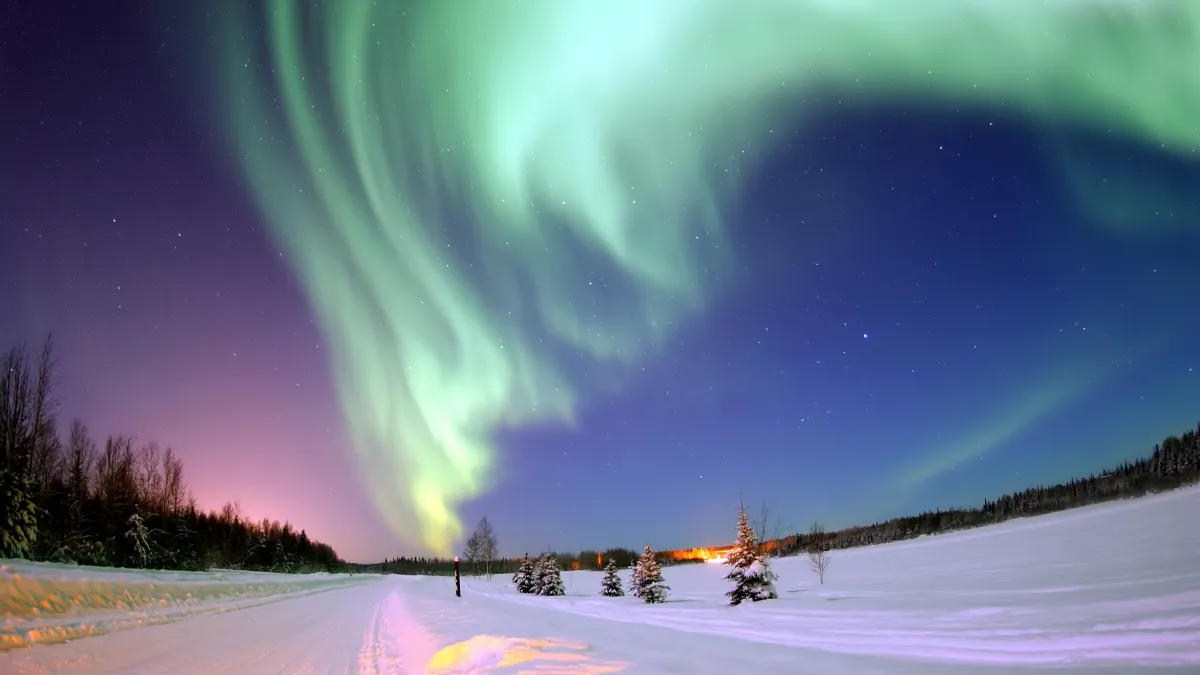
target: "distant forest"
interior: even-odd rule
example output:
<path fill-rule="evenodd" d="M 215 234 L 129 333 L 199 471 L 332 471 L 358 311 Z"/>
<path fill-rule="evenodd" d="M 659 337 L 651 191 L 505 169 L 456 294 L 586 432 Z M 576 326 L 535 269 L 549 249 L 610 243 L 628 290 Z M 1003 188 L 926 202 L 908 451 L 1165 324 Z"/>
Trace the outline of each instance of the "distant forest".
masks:
<path fill-rule="evenodd" d="M 1132 462 L 1126 462 L 1095 475 L 1049 486 L 1041 485 L 984 502 L 977 508 L 937 510 L 862 526 L 815 534 L 800 533 L 764 542 L 764 549 L 785 556 L 810 552 L 816 548 L 839 549 L 878 544 L 999 523 L 1014 518 L 1043 514 L 1108 501 L 1142 496 L 1200 482 L 1200 430 L 1199 426 L 1178 436 L 1167 437 L 1147 455 Z M 603 552 L 553 553 L 561 569 L 600 570 L 610 557 L 621 567 L 628 567 L 637 554 L 629 549 L 611 549 Z M 378 564 L 357 566 L 363 570 L 403 574 L 452 574 L 453 562 L 442 559 L 401 557 Z M 698 563 L 731 547 L 720 547 L 656 552 L 656 556 L 662 564 Z M 519 567 L 519 558 L 491 562 L 492 572 L 511 573 Z M 471 573 L 475 567 L 467 566 L 464 573 Z"/>
<path fill-rule="evenodd" d="M 369 564 L 352 563 L 348 566 L 356 572 L 436 576 L 452 575 L 454 566 L 452 558 L 419 557 L 399 557 Z M 631 549 L 613 548 L 602 551 L 589 550 L 576 553 L 548 552 L 557 561 L 558 569 L 569 570 L 575 569 L 600 570 L 612 558 L 620 568 L 629 568 L 641 555 Z M 491 574 L 514 574 L 521 565 L 521 558 L 505 558 L 490 561 Z M 483 564 L 464 560 L 461 564 L 460 570 L 462 575 L 481 575 L 485 572 Z M 541 555 L 531 552 L 530 557 L 535 558 Z"/>
<path fill-rule="evenodd" d="M 49 338 L 36 359 L 24 347 L 9 349 L 0 362 L 0 557 L 106 566 L 190 570 L 217 568 L 285 572 L 342 571 L 345 567 L 331 547 L 276 521 L 249 522 L 242 517 L 236 504 L 226 504 L 220 511 L 208 513 L 198 510 L 185 482 L 182 463 L 169 447 L 163 451 L 153 441 L 137 447 L 129 436 L 108 436 L 99 447 L 83 423 L 75 419 L 64 436 L 56 423 L 57 402 L 53 394 L 54 362 Z"/>
<path fill-rule="evenodd" d="M 1040 485 L 985 501 L 978 508 L 938 510 L 818 535 L 830 548 L 846 548 L 878 544 L 999 523 L 1015 518 L 1044 514 L 1114 500 L 1139 497 L 1197 483 L 1200 478 L 1200 425 L 1194 430 L 1188 430 L 1180 436 L 1169 436 L 1145 456 L 1089 476 L 1053 485 Z M 780 553 L 786 555 L 808 551 L 813 543 L 808 534 L 796 534 L 780 540 Z"/>

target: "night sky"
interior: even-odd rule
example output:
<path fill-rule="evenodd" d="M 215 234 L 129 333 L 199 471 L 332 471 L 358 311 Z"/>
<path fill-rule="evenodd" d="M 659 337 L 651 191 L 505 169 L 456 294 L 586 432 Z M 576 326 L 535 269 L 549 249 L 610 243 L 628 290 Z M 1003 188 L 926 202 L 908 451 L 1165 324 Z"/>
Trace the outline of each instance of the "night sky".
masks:
<path fill-rule="evenodd" d="M 738 496 L 755 506 L 764 498 L 794 531 L 817 519 L 835 527 L 960 504 L 1097 470 L 1140 453 L 1200 419 L 1200 79 L 1200 11 L 1194 3 L 1147 3 L 1149 18 L 1120 15 L 1121 1 L 1064 9 L 993 10 L 987 35 L 966 35 L 904 61 L 901 36 L 924 45 L 947 26 L 915 16 L 867 27 L 819 2 L 805 24 L 824 29 L 844 52 L 787 73 L 778 64 L 805 61 L 753 15 L 664 1 L 659 9 L 633 10 L 629 2 L 520 5 L 537 16 L 460 19 L 462 7 L 389 9 L 274 13 L 272 22 L 223 2 L 189 14 L 184 3 L 66 3 L 5 2 L 0 10 L 0 344 L 56 338 L 62 420 L 80 416 L 97 437 L 125 432 L 175 448 L 202 508 L 237 499 L 249 517 L 288 520 L 354 561 L 446 549 L 484 513 L 495 522 L 503 554 L 615 546 L 669 548 L 725 543 L 733 537 Z M 1059 37 L 1059 55 L 1011 52 L 1029 32 Z M 1112 29 L 1082 45 L 1061 36 L 1091 21 Z M 772 16 L 766 24 L 782 32 L 797 18 Z M 879 68 L 855 56 L 878 46 Z M 938 78 L 922 59 L 958 71 Z"/>

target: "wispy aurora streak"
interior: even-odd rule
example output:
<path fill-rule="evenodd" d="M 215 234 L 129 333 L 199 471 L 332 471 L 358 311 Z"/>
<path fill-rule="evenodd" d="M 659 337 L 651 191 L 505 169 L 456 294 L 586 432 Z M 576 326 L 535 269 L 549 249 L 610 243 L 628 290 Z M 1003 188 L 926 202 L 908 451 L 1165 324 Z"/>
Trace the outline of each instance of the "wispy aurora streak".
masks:
<path fill-rule="evenodd" d="M 1081 123 L 1186 154 L 1200 146 L 1200 3 L 1189 0 L 740 0 L 569 0 L 383 2 L 267 0 L 252 11 L 235 1 L 222 5 L 223 37 L 218 43 L 223 107 L 249 184 L 315 308 L 330 345 L 339 394 L 365 482 L 379 511 L 402 537 L 443 554 L 461 536 L 457 507 L 486 490 L 496 468 L 491 432 L 501 424 L 569 418 L 581 389 L 570 382 L 562 355 L 584 356 L 596 363 L 626 363 L 644 354 L 670 323 L 708 297 L 710 272 L 726 262 L 721 211 L 735 195 L 727 171 L 768 149 L 775 124 L 791 123 L 804 98 L 824 89 L 852 98 L 951 99 L 1045 122 Z M 597 309 L 584 270 L 604 269 L 605 305 Z"/>

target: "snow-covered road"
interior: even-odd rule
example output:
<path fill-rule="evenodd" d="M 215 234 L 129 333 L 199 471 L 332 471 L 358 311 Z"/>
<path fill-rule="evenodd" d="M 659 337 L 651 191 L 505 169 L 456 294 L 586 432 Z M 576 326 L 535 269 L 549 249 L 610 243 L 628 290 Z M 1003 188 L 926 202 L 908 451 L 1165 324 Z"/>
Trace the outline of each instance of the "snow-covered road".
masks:
<path fill-rule="evenodd" d="M 1097 506 L 970 531 L 836 553 L 826 585 L 819 585 L 802 558 L 778 560 L 780 600 L 734 608 L 723 605 L 722 565 L 696 565 L 663 570 L 673 594 L 666 605 L 647 606 L 632 599 L 598 598 L 599 573 L 565 573 L 567 598 L 516 596 L 505 579 L 464 579 L 464 598 L 455 598 L 448 578 L 316 575 L 301 577 L 224 572 L 201 574 L 129 572 L 11 563 L 3 566 L 0 635 L 12 644 L 56 642 L 0 651 L 0 673 L 196 673 L 316 673 L 431 675 L 455 673 L 600 674 L 729 673 L 796 674 L 892 673 L 906 675 L 1029 673 L 1039 667 L 1073 673 L 1200 672 L 1200 498 L 1198 488 L 1142 499 Z"/>
<path fill-rule="evenodd" d="M 964 670 L 949 664 L 905 663 L 881 657 L 847 655 L 673 630 L 663 627 L 592 618 L 509 602 L 497 597 L 470 597 L 456 600 L 445 579 L 386 577 L 355 585 L 234 611 L 206 615 L 53 645 L 39 645 L 0 654 L 0 672 L 18 674 L 183 674 L 212 675 L 226 673 L 408 675 L 475 673 L 599 674 L 604 673 L 774 673 L 958 673 Z"/>
<path fill-rule="evenodd" d="M 212 614 L 53 645 L 39 645 L 0 654 L 0 673 L 130 673 L 194 673 L 397 674 L 511 672 L 593 674 L 623 672 L 653 673 L 698 672 L 685 664 L 702 664 L 702 672 L 740 672 L 748 656 L 768 673 L 832 672 L 799 667 L 799 660 L 811 658 L 784 646 L 756 645 L 751 655 L 739 640 L 702 636 L 690 641 L 667 629 L 598 620 L 518 605 L 487 597 L 455 599 L 447 579 L 376 577 L 364 583 L 235 611 Z M 583 641 L 600 637 L 600 645 Z"/>

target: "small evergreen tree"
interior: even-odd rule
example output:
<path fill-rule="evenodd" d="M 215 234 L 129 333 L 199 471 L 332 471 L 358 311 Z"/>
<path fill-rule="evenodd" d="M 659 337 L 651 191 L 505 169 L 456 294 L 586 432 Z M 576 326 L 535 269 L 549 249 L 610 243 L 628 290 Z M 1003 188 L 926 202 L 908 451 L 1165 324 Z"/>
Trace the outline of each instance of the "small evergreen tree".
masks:
<path fill-rule="evenodd" d="M 149 530 L 139 508 L 128 519 L 129 528 L 124 535 L 133 545 L 133 561 L 136 567 L 145 568 L 150 567 L 155 557 L 155 553 Z"/>
<path fill-rule="evenodd" d="M 535 575 L 536 582 L 535 593 L 546 596 L 565 596 L 565 590 L 555 557 L 549 553 L 544 553 L 537 563 Z"/>
<path fill-rule="evenodd" d="M 631 580 L 632 592 L 633 596 L 641 599 L 648 603 L 664 603 L 670 590 L 665 584 L 661 572 L 661 568 L 655 559 L 651 547 L 647 545 L 642 556 L 639 558 Z"/>
<path fill-rule="evenodd" d="M 614 560 L 610 558 L 604 570 L 605 574 L 602 584 L 601 595 L 607 597 L 623 597 L 625 594 L 621 582 L 617 566 Z"/>
<path fill-rule="evenodd" d="M 730 599 L 730 605 L 738 605 L 744 600 L 758 601 L 778 598 L 774 583 L 777 577 L 760 551 L 756 535 L 748 522 L 744 507 L 741 507 L 739 515 L 737 540 L 734 546 L 728 553 L 726 563 L 733 568 L 725 579 L 734 582 L 734 588 L 726 594 Z"/>
<path fill-rule="evenodd" d="M 273 556 L 273 571 L 286 573 L 291 571 L 291 560 L 284 547 L 282 540 L 276 540 L 275 548 Z"/>
<path fill-rule="evenodd" d="M 533 561 L 529 559 L 527 552 L 523 557 L 519 567 L 512 579 L 517 591 L 524 594 L 534 593 L 535 588 L 535 566 Z"/>

